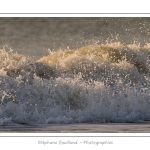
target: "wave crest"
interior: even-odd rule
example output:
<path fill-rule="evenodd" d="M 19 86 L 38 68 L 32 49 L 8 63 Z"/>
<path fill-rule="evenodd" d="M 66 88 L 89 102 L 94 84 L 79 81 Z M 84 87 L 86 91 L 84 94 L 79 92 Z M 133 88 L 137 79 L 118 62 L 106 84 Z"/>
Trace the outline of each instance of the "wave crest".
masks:
<path fill-rule="evenodd" d="M 126 45 L 119 43 L 109 43 L 101 45 L 96 44 L 87 46 L 72 50 L 60 50 L 52 52 L 47 56 L 45 56 L 36 61 L 30 57 L 26 57 L 17 53 L 13 53 L 12 51 L 7 52 L 4 50 L 0 50 L 0 97 L 1 101 L 0 108 L 0 119 L 2 125 L 7 119 L 9 123 L 63 123 L 86 122 L 138 122 L 138 120 L 145 120 L 149 119 L 150 109 L 149 94 L 150 90 L 149 61 L 150 50 L 148 45 L 143 47 L 132 45 Z"/>

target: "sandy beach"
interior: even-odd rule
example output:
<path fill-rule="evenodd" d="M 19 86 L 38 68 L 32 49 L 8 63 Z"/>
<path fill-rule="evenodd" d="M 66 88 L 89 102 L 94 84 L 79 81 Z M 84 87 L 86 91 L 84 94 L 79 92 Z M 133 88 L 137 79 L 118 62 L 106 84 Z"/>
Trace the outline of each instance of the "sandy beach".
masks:
<path fill-rule="evenodd" d="M 0 126 L 0 132 L 3 133 L 22 133 L 20 132 L 27 133 L 149 133 L 150 131 L 150 123 L 148 122 L 144 123 L 116 123 L 98 124 L 60 124 L 43 124 L 25 125 L 7 126 Z"/>

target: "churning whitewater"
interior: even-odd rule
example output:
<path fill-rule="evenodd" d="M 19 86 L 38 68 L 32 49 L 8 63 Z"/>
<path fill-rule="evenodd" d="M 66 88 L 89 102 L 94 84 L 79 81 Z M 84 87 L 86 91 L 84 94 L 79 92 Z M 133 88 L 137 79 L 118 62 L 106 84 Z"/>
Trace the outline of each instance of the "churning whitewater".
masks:
<path fill-rule="evenodd" d="M 71 50 L 65 50 L 51 51 L 49 55 L 41 58 L 35 61 L 33 58 L 16 53 L 11 50 L 7 51 L 4 49 L 0 49 L 0 125 L 32 123 L 94 123 L 117 122 L 135 122 L 147 120 L 150 120 L 150 72 L 149 68 L 150 62 L 150 44 L 146 44 L 142 46 L 134 44 L 126 45 L 118 42 L 116 43 L 112 43 L 88 45 L 87 46 Z"/>

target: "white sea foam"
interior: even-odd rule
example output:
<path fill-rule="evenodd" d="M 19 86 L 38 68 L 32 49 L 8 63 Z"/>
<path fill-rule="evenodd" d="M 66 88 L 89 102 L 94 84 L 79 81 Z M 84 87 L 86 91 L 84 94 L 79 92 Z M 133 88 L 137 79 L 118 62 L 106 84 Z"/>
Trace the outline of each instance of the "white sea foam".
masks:
<path fill-rule="evenodd" d="M 0 125 L 12 123 L 68 123 L 99 122 L 137 122 L 140 120 L 150 120 L 150 96 L 149 55 L 150 53 L 148 44 L 142 47 L 135 45 L 126 45 L 119 43 L 109 43 L 101 45 L 90 45 L 73 50 L 65 50 L 53 51 L 48 55 L 36 61 L 30 58 L 11 51 L 7 52 L 3 50 L 0 51 L 0 111 Z"/>

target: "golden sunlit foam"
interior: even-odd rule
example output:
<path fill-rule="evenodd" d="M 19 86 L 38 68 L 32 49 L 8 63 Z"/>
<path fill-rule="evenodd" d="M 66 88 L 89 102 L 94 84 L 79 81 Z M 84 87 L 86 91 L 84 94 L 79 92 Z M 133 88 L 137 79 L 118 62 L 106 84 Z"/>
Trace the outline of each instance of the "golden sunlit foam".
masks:
<path fill-rule="evenodd" d="M 77 68 L 78 64 L 85 65 L 85 63 L 87 68 L 88 64 L 95 63 L 93 64 L 103 63 L 101 62 L 108 64 L 114 63 L 118 63 L 122 61 L 126 61 L 129 63 L 134 65 L 140 73 L 145 73 L 149 70 L 147 70 L 145 60 L 143 60 L 143 56 L 139 55 L 138 54 L 136 51 L 133 50 L 137 49 L 142 51 L 140 52 L 144 52 L 143 48 L 141 48 L 134 44 L 132 46 L 131 44 L 126 46 L 124 44 L 118 43 L 114 43 L 109 44 L 101 45 L 94 44 L 96 45 L 90 45 L 72 50 L 62 50 L 51 52 L 50 55 L 42 57 L 42 58 L 38 60 L 38 62 L 42 62 L 44 65 L 55 68 L 56 66 L 66 70 L 67 68 L 70 69 L 75 68 L 77 71 Z"/>

